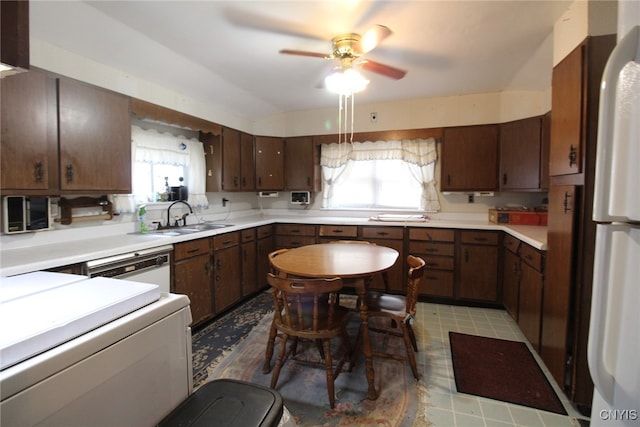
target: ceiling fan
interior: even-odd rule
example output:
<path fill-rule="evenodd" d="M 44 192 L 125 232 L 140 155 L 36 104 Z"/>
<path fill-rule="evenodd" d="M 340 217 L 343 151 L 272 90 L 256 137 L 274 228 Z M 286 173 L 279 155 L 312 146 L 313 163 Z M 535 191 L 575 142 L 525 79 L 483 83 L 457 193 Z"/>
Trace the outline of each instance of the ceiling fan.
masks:
<path fill-rule="evenodd" d="M 381 25 L 376 25 L 362 35 L 355 33 L 347 33 L 338 35 L 332 38 L 332 53 L 328 54 L 296 50 L 284 49 L 280 50 L 280 54 L 285 54 L 316 57 L 333 60 L 334 59 L 340 60 L 342 70 L 351 69 L 355 64 L 365 70 L 395 79 L 401 79 L 406 75 L 406 71 L 374 61 L 361 58 L 361 56 L 371 51 L 383 40 L 393 33 L 388 27 Z"/>

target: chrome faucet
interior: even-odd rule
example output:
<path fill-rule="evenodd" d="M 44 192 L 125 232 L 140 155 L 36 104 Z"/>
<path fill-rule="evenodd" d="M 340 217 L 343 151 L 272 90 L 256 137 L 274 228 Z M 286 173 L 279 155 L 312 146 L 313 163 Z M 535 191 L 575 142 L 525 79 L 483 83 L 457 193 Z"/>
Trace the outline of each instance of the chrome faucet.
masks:
<path fill-rule="evenodd" d="M 183 200 L 177 200 L 179 201 L 175 201 L 168 207 L 167 212 L 167 227 L 171 227 L 171 220 L 170 211 L 173 206 L 178 203 L 181 203 L 185 205 L 189 208 L 190 213 L 193 214 L 193 210 L 189 203 Z M 183 226 L 186 225 L 186 217 L 190 214 L 186 213 L 182 216 Z M 174 226 L 179 226 L 178 221 L 180 220 L 176 220 Z"/>

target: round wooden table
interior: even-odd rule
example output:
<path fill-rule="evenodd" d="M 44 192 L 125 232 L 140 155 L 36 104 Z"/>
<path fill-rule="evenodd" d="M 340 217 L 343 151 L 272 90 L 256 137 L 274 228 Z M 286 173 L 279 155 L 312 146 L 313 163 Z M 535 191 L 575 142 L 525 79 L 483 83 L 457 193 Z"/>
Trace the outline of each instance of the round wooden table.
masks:
<path fill-rule="evenodd" d="M 367 398 L 374 400 L 377 396 L 368 323 L 368 312 L 365 302 L 365 296 L 370 279 L 375 274 L 382 273 L 394 265 L 399 255 L 398 251 L 388 247 L 371 244 L 347 243 L 327 243 L 304 246 L 292 249 L 279 255 L 272 260 L 273 266 L 279 271 L 293 276 L 306 277 L 337 277 L 354 279 L 353 286 L 358 294 L 360 303 L 359 310 L 362 322 L 363 338 L 363 350 L 365 357 L 366 375 L 368 383 L 368 393 Z"/>

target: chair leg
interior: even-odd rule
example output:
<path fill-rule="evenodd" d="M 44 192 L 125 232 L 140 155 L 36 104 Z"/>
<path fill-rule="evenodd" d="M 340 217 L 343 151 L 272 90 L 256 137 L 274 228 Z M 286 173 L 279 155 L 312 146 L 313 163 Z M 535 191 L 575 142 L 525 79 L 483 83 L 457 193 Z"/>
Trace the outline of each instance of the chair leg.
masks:
<path fill-rule="evenodd" d="M 271 370 L 271 364 L 270 366 L 272 355 L 273 357 L 276 335 L 277 337 L 277 329 L 275 325 L 275 313 L 272 321 L 266 349 L 265 354 L 265 360 L 262 371 L 263 371 L 263 374 L 268 374 Z"/>
<path fill-rule="evenodd" d="M 272 375 L 270 387 L 275 390 L 280 372 L 283 365 L 286 352 L 286 346 L 289 336 L 283 333 L 282 337 L 278 357 L 276 360 Z"/>
<path fill-rule="evenodd" d="M 417 343 L 414 331 L 410 322 L 406 320 L 405 324 L 410 337 L 414 352 L 418 352 Z"/>
<path fill-rule="evenodd" d="M 330 407 L 333 409 L 335 406 L 334 375 L 333 372 L 333 364 L 331 355 L 330 344 L 330 339 L 324 339 L 323 341 L 325 357 L 326 375 L 327 387 L 329 399 Z"/>
<path fill-rule="evenodd" d="M 409 334 L 407 326 L 404 322 L 400 322 L 401 327 L 403 330 L 403 339 L 405 343 L 406 350 L 408 359 L 414 376 L 416 380 L 419 380 L 419 377 L 415 355 L 412 344 Z"/>

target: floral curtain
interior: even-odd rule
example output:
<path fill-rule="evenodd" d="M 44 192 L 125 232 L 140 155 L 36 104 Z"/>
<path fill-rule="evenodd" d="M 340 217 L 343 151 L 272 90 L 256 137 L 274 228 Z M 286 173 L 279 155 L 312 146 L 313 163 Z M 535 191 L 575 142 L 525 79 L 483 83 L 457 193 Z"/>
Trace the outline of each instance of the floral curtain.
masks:
<path fill-rule="evenodd" d="M 421 209 L 434 212 L 440 209 L 437 191 L 435 187 L 435 166 L 437 159 L 436 139 L 432 138 L 411 140 L 343 143 L 322 144 L 320 163 L 322 168 L 323 180 L 323 199 L 322 206 L 327 208 L 335 185 L 343 177 L 348 174 L 349 166 L 353 162 L 367 160 L 402 160 L 408 163 L 413 177 L 422 187 Z"/>
<path fill-rule="evenodd" d="M 132 126 L 132 177 L 136 177 L 136 164 L 141 163 L 169 164 L 183 166 L 189 171 L 186 184 L 188 188 L 188 203 L 194 207 L 208 207 L 208 201 L 205 193 L 206 183 L 206 168 L 203 144 L 195 139 L 188 139 L 182 136 L 175 136 L 168 133 L 160 133 L 154 129 L 146 130 L 136 126 Z M 133 179 L 132 194 L 128 195 L 111 195 L 115 211 L 122 213 L 130 213 L 135 212 L 138 203 L 144 202 L 147 189 L 141 189 L 135 179 Z"/>

